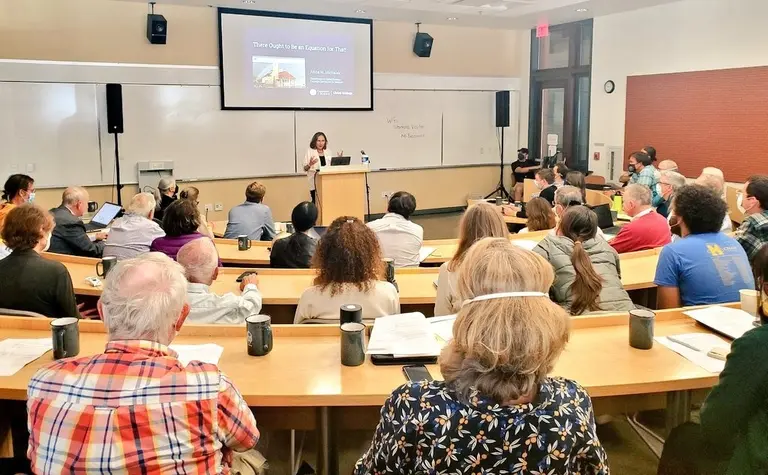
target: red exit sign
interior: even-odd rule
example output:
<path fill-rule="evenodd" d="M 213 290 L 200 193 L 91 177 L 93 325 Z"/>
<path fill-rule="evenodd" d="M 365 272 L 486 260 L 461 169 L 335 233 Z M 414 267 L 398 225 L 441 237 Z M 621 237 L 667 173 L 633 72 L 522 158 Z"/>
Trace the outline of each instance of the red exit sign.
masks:
<path fill-rule="evenodd" d="M 548 37 L 549 35 L 549 26 L 550 25 L 546 24 L 545 25 L 541 25 L 537 26 L 536 32 L 536 36 L 537 38 Z"/>

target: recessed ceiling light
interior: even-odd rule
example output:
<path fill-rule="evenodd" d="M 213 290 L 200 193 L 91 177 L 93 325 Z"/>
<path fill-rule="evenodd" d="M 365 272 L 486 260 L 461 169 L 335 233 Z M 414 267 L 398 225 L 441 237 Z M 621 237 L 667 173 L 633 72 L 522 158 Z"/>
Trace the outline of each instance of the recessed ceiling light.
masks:
<path fill-rule="evenodd" d="M 242 3 L 245 4 L 255 4 L 256 2 L 256 0 L 242 0 Z"/>
<path fill-rule="evenodd" d="M 580 8 L 575 10 L 577 11 L 575 12 L 583 13 L 588 11 L 588 9 L 584 8 Z"/>
<path fill-rule="evenodd" d="M 354 13 L 362 14 L 366 13 L 366 11 L 362 9 L 358 9 L 354 11 L 356 12 Z"/>
<path fill-rule="evenodd" d="M 450 21 L 455 21 L 458 19 L 455 17 L 448 17 L 447 20 Z"/>

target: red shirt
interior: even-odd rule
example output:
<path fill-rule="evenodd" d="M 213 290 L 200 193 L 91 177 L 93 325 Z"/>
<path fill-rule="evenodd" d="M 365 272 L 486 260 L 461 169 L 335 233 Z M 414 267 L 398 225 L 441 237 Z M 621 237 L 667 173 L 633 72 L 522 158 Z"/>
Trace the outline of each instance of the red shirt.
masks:
<path fill-rule="evenodd" d="M 669 225 L 666 218 L 652 210 L 651 211 L 634 219 L 629 223 L 623 226 L 618 234 L 610 243 L 615 250 L 619 253 L 623 253 L 646 250 L 661 247 L 671 242 L 671 233 Z"/>

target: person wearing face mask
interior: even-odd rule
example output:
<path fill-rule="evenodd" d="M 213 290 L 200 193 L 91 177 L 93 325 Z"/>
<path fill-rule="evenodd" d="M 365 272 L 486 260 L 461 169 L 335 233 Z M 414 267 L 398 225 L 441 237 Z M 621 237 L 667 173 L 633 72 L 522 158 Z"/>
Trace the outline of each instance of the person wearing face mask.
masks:
<path fill-rule="evenodd" d="M 673 171 L 666 170 L 661 172 L 661 176 L 659 184 L 661 192 L 662 201 L 656 208 L 656 212 L 665 217 L 665 218 L 669 218 L 671 214 L 671 203 L 675 193 L 677 190 L 686 184 L 686 178 L 682 175 Z"/>
<path fill-rule="evenodd" d="M 62 204 L 57 208 L 51 210 L 57 224 L 53 230 L 53 237 L 50 247 L 50 252 L 87 257 L 102 257 L 103 251 L 105 245 L 104 241 L 107 237 L 106 233 L 97 233 L 94 242 L 89 237 L 81 218 L 87 211 L 89 196 L 88 191 L 81 187 L 70 187 L 65 190 L 62 196 Z"/>
<path fill-rule="evenodd" d="M 522 201 L 524 192 L 524 181 L 526 178 L 533 179 L 537 170 L 541 168 L 540 164 L 534 159 L 529 159 L 529 150 L 526 148 L 522 148 L 518 150 L 517 160 L 511 164 L 514 181 L 514 200 L 517 202 Z"/>
<path fill-rule="evenodd" d="M 760 250 L 768 241 L 768 175 L 757 175 L 749 178 L 738 198 L 738 205 L 745 217 L 741 225 L 736 232 L 735 237 L 752 261 Z"/>
<path fill-rule="evenodd" d="M 671 231 L 667 220 L 652 208 L 650 202 L 650 190 L 642 185 L 633 184 L 627 186 L 623 194 L 623 212 L 631 218 L 631 222 L 622 227 L 616 237 L 609 241 L 610 245 L 619 253 L 639 251 L 661 247 L 671 242 Z"/>
<path fill-rule="evenodd" d="M 16 207 L 8 213 L 2 233 L 3 240 L 11 251 L 9 256 L 0 261 L 0 308 L 34 312 L 53 318 L 64 317 L 80 317 L 69 272 L 62 263 L 43 258 L 40 254 L 50 246 L 54 221 L 53 216 L 37 204 L 27 203 Z"/>
<path fill-rule="evenodd" d="M 175 179 L 172 177 L 164 177 L 159 181 L 158 186 L 154 193 L 157 205 L 155 212 L 154 219 L 160 223 L 161 223 L 164 216 L 165 209 L 178 199 L 177 192 L 178 194 L 178 188 Z"/>
<path fill-rule="evenodd" d="M 574 186 L 568 185 L 564 185 L 555 191 L 554 208 L 554 212 L 558 222 L 558 226 L 568 208 L 575 206 L 584 205 L 583 193 L 582 190 Z M 597 237 L 605 240 L 605 235 L 598 226 L 597 231 Z M 557 235 L 557 225 L 555 228 L 550 230 L 549 235 L 553 236 Z"/>
<path fill-rule="evenodd" d="M 552 169 L 542 169 L 535 173 L 535 179 L 534 177 L 536 187 L 540 190 L 539 197 L 546 199 L 553 206 L 555 193 L 558 187 L 554 185 L 555 180 L 555 175 Z"/>
<path fill-rule="evenodd" d="M 661 203 L 661 191 L 659 185 L 659 175 L 658 171 L 653 165 L 653 159 L 648 155 L 642 152 L 636 152 L 630 155 L 629 162 L 628 171 L 630 175 L 629 184 L 638 184 L 647 186 L 651 190 L 652 196 L 652 204 L 656 206 Z"/>
<path fill-rule="evenodd" d="M 2 231 L 5 219 L 8 213 L 17 206 L 27 202 L 33 202 L 35 195 L 35 186 L 34 181 L 31 177 L 21 174 L 14 174 L 9 177 L 5 183 L 2 192 L 2 203 L 0 203 L 0 232 Z"/>

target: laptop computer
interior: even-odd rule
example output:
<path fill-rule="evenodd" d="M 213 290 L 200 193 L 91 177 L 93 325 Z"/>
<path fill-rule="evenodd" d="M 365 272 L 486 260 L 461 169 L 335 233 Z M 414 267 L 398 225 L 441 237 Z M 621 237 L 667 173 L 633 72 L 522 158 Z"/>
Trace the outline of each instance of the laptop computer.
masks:
<path fill-rule="evenodd" d="M 590 207 L 596 214 L 598 218 L 598 227 L 606 234 L 617 234 L 621 228 L 614 225 L 613 218 L 610 205 L 606 204 L 602 204 L 596 206 Z"/>
<path fill-rule="evenodd" d="M 324 235 L 327 230 L 327 226 L 314 226 L 308 233 L 310 236 L 317 240 L 318 240 Z"/>
<path fill-rule="evenodd" d="M 107 228 L 112 221 L 118 216 L 122 209 L 119 205 L 109 202 L 105 202 L 99 210 L 93 217 L 89 223 L 85 225 L 86 231 L 90 233 L 100 231 Z"/>
<path fill-rule="evenodd" d="M 347 156 L 341 156 L 339 157 L 333 157 L 331 160 L 331 166 L 345 166 L 350 165 L 351 159 L 351 157 Z"/>

